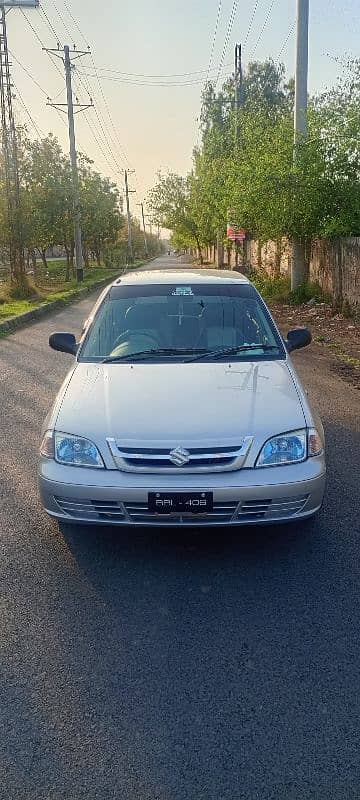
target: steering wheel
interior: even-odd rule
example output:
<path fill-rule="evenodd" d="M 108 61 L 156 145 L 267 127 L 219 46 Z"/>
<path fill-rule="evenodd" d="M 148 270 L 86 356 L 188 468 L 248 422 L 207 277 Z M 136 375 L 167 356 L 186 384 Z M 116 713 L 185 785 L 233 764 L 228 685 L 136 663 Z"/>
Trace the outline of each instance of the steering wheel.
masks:
<path fill-rule="evenodd" d="M 124 343 L 128 341 L 132 338 L 141 336 L 141 338 L 145 338 L 149 340 L 149 349 L 156 348 L 160 347 L 160 342 L 156 335 L 150 333 L 146 331 L 134 331 L 128 330 L 119 335 L 114 342 L 112 348 L 112 352 L 119 345 Z"/>

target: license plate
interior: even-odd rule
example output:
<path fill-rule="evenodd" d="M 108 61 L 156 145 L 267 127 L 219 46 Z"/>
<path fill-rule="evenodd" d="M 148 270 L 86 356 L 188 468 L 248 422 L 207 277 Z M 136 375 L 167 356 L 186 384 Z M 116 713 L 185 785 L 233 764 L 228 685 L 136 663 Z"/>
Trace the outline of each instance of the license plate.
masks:
<path fill-rule="evenodd" d="M 148 494 L 148 505 L 149 511 L 158 514 L 186 513 L 193 514 L 210 513 L 213 509 L 213 492 L 193 493 L 157 493 L 153 492 Z"/>

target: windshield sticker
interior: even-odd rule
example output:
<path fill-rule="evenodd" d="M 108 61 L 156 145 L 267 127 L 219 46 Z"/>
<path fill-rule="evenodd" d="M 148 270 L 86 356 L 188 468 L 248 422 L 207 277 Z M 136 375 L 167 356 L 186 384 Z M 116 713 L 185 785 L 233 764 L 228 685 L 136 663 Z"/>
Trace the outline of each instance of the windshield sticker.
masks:
<path fill-rule="evenodd" d="M 179 286 L 175 288 L 175 289 L 172 293 L 172 295 L 179 296 L 193 296 L 192 286 Z"/>

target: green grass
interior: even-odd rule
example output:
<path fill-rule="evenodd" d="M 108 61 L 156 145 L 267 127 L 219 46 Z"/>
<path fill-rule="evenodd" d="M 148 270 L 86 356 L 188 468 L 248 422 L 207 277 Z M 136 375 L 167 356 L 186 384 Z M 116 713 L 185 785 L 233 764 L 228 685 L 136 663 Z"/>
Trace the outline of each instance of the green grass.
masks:
<path fill-rule="evenodd" d="M 15 300 L 4 303 L 0 305 L 0 321 L 13 317 L 31 310 L 36 307 L 42 304 L 43 301 L 39 301 L 39 299 L 33 301 L 27 300 Z"/>
<path fill-rule="evenodd" d="M 102 280 L 111 282 L 121 270 L 109 270 L 102 268 L 94 268 L 86 274 L 84 280 L 81 284 L 77 284 L 75 279 L 65 283 L 53 284 L 46 287 L 32 287 L 33 291 L 33 296 L 24 299 L 12 297 L 8 286 L 5 285 L 0 288 L 0 322 L 32 310 L 47 303 L 56 300 L 65 300 L 78 290 L 85 287 L 89 288 Z"/>
<path fill-rule="evenodd" d="M 0 285 L 0 322 L 10 319 L 52 301 L 59 300 L 66 301 L 75 292 L 82 288 L 90 288 L 101 281 L 111 282 L 125 269 L 120 267 L 109 268 L 94 266 L 84 270 L 84 280 L 79 285 L 73 276 L 70 281 L 65 281 L 66 260 L 50 261 L 48 266 L 50 275 L 46 276 L 39 271 L 37 286 L 30 279 L 26 283 L 26 289 L 19 290 L 15 287 L 11 287 L 7 284 Z M 143 265 L 144 261 L 137 260 L 130 268 L 135 269 Z M 25 292 L 27 296 L 25 298 L 20 295 Z"/>

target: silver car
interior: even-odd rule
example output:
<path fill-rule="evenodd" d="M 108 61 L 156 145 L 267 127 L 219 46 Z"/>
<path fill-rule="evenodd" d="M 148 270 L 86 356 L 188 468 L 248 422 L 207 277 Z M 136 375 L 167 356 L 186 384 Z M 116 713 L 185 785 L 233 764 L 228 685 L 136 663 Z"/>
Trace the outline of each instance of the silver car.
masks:
<path fill-rule="evenodd" d="M 293 329 L 284 341 L 261 297 L 252 284 L 238 273 L 212 270 L 176 270 L 166 271 L 132 272 L 118 279 L 103 292 L 85 325 L 79 344 L 72 333 L 55 333 L 50 338 L 51 348 L 75 355 L 75 360 L 44 423 L 39 470 L 39 486 L 44 509 L 62 523 L 170 526 L 248 525 L 296 521 L 313 516 L 322 506 L 325 483 L 324 435 L 322 425 L 298 379 L 288 352 L 308 345 L 312 337 L 306 329 Z"/>

